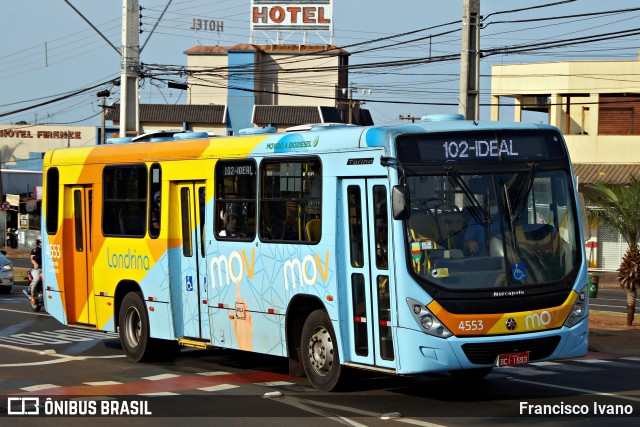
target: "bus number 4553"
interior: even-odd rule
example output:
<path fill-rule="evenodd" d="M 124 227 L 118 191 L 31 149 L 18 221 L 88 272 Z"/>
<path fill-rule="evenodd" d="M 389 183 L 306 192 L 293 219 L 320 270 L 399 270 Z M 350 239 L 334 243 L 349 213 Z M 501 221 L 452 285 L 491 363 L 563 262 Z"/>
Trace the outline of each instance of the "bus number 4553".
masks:
<path fill-rule="evenodd" d="M 466 321 L 461 321 L 459 325 L 459 330 L 464 331 L 480 331 L 484 329 L 483 322 L 482 320 L 468 320 Z"/>

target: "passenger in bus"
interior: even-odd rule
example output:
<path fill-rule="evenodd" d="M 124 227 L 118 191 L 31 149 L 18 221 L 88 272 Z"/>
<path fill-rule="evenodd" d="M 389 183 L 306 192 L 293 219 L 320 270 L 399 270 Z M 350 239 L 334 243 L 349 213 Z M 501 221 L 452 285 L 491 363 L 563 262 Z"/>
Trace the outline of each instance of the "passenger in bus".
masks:
<path fill-rule="evenodd" d="M 475 216 L 472 216 L 467 226 L 464 237 L 464 246 L 465 254 L 472 256 L 481 256 L 486 255 L 486 246 L 487 242 L 493 236 L 500 233 L 501 227 L 497 203 L 494 195 L 489 200 L 489 219 L 487 223 L 482 223 L 477 220 Z M 480 217 L 484 216 L 484 212 L 477 212 Z"/>
<path fill-rule="evenodd" d="M 220 236 L 225 236 L 230 237 L 236 235 L 237 216 L 233 209 L 233 205 L 228 205 L 227 208 L 222 208 L 220 211 L 219 216 L 222 222 L 222 226 L 219 233 Z"/>

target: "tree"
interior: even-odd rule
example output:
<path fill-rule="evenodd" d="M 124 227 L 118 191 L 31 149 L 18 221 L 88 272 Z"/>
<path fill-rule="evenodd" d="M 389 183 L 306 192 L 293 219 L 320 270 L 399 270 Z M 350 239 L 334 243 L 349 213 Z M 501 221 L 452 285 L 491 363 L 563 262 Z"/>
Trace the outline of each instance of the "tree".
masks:
<path fill-rule="evenodd" d="M 629 247 L 624 255 L 618 271 L 617 278 L 621 286 L 627 292 L 627 325 L 631 326 L 634 319 L 637 291 L 640 286 L 640 250 L 638 246 L 640 239 L 640 178 L 632 175 L 629 183 L 625 185 L 616 185 L 600 182 L 592 183 L 587 186 L 590 191 L 587 196 L 601 209 L 589 210 L 589 218 L 597 220 L 599 224 L 607 226 L 620 234 Z"/>

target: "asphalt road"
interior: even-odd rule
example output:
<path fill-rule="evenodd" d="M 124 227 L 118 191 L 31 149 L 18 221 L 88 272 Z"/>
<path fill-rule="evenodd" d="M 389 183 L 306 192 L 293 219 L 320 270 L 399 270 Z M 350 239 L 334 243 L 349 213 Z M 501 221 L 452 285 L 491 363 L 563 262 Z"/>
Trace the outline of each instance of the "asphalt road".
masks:
<path fill-rule="evenodd" d="M 610 289 L 598 289 L 597 297 L 589 299 L 589 305 L 590 309 L 595 310 L 606 311 L 618 313 L 626 313 L 626 292 L 620 288 L 614 288 Z M 637 304 L 635 313 L 640 315 L 640 308 Z"/>
<path fill-rule="evenodd" d="M 306 379 L 288 376 L 286 359 L 229 350 L 183 350 L 178 358 L 171 362 L 139 364 L 129 362 L 122 354 L 117 335 L 64 327 L 45 313 L 32 313 L 25 297 L 15 293 L 0 296 L 0 421 L 2 425 L 42 425 L 86 426 L 111 425 L 126 419 L 99 416 L 104 405 L 110 415 L 127 410 L 127 425 L 221 424 L 228 426 L 262 425 L 309 427 L 332 425 L 371 426 L 393 425 L 446 426 L 531 424 L 561 426 L 590 425 L 626 426 L 637 425 L 640 420 L 640 387 L 634 379 L 640 377 L 640 358 L 599 359 L 597 354 L 574 360 L 534 363 L 528 366 L 495 369 L 485 380 L 474 382 L 455 380 L 446 373 L 399 377 L 354 370 L 341 392 L 323 393 L 311 388 Z M 52 413 L 68 414 L 71 409 L 92 415 L 50 418 Z M 538 415 L 545 407 L 565 413 L 549 417 Z M 36 398 L 39 404 L 40 416 L 17 413 L 35 411 Z M 601 415 L 601 411 L 619 411 L 616 415 Z M 575 415 L 565 415 L 567 411 L 583 411 Z M 142 414 L 131 414 L 134 405 Z M 48 401 L 50 412 L 43 415 Z M 93 407 L 97 415 L 88 413 Z"/>

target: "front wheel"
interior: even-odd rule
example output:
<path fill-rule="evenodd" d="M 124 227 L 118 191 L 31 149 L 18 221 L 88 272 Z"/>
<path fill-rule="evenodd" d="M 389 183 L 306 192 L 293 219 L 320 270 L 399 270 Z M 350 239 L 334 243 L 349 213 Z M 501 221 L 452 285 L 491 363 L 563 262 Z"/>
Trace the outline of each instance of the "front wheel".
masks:
<path fill-rule="evenodd" d="M 319 390 L 328 391 L 335 389 L 339 382 L 342 369 L 340 361 L 337 343 L 331 322 L 327 314 L 324 310 L 316 310 L 309 315 L 304 324 L 301 337 L 302 363 L 306 374 L 313 387 Z"/>

